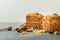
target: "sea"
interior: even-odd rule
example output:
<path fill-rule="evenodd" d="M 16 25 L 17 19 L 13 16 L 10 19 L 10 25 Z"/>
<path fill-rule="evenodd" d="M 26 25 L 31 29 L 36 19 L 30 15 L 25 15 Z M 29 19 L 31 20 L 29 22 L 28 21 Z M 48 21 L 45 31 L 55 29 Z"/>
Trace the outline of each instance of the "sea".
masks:
<path fill-rule="evenodd" d="M 8 26 L 12 26 L 13 27 L 12 31 L 8 31 L 6 30 L 0 31 L 0 40 L 60 40 L 60 33 L 57 35 L 46 33 L 45 33 L 41 35 L 35 35 L 34 33 L 30 32 L 24 32 L 30 35 L 27 37 L 21 37 L 20 34 L 22 33 L 19 33 L 15 30 L 13 30 L 24 23 L 22 22 L 13 22 L 15 23 L 9 22 L 11 23 L 0 23 L 0 28 L 7 28 Z"/>

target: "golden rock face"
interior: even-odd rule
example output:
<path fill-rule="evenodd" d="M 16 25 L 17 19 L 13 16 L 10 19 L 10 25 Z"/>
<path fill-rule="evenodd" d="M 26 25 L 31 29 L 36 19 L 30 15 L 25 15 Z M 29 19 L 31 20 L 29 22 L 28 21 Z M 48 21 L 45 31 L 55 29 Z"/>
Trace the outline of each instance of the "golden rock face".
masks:
<path fill-rule="evenodd" d="M 60 31 L 60 16 L 59 15 L 55 13 L 52 15 L 43 16 L 42 14 L 37 14 L 31 13 L 33 14 L 28 14 L 26 17 L 26 21 L 27 27 L 31 28 L 32 27 L 36 29 L 43 29 L 45 31 L 49 32 Z"/>
<path fill-rule="evenodd" d="M 42 22 L 42 29 L 48 32 L 60 31 L 60 16 L 56 15 L 49 15 L 51 16 L 47 16 L 43 17 Z"/>
<path fill-rule="evenodd" d="M 40 23 L 43 16 L 42 14 L 36 13 L 38 14 L 34 13 L 31 13 L 27 15 L 26 18 L 26 23 L 28 28 L 31 28 L 32 27 L 36 29 L 40 29 L 41 27 Z"/>

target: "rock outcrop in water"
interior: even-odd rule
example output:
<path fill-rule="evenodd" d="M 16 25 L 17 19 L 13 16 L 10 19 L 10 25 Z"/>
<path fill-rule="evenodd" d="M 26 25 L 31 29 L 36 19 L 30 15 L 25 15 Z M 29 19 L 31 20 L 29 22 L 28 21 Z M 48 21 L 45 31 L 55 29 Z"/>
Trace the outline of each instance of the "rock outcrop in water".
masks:
<path fill-rule="evenodd" d="M 37 12 L 33 13 L 30 13 L 26 15 L 26 23 L 21 26 L 20 26 L 15 29 L 19 32 L 28 30 L 26 31 L 33 31 L 35 29 L 41 29 L 47 32 L 52 32 L 56 31 L 60 32 L 60 16 L 58 14 L 54 13 L 52 14 L 54 15 L 49 15 L 45 16 L 39 13 L 35 13 Z"/>

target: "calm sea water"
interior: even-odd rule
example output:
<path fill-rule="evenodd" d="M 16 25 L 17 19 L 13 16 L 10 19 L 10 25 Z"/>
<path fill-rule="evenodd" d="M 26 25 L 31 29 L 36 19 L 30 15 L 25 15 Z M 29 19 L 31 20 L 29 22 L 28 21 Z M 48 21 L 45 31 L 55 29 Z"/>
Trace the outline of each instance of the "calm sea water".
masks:
<path fill-rule="evenodd" d="M 30 35 L 27 37 L 20 37 L 19 34 L 21 34 L 16 31 L 0 31 L 0 40 L 60 40 L 60 34 L 58 35 L 56 35 L 45 33 L 41 35 L 35 35 L 31 32 L 28 33 L 27 31 L 27 33 Z M 13 26 L 13 30 L 14 29 L 18 26 L 24 23 L 0 23 L 0 28 L 4 28 L 9 26 Z"/>

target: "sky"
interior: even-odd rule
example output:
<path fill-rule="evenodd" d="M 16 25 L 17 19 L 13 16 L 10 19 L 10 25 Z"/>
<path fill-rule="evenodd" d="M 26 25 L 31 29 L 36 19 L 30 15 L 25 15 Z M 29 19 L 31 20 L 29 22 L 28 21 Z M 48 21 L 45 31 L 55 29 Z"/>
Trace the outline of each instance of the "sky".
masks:
<path fill-rule="evenodd" d="M 56 12 L 56 13 L 60 14 L 60 0 L 0 0 L 0 22 L 25 22 L 27 20 L 25 18 L 26 14 L 30 13 L 31 12 L 39 12 L 45 15 L 48 15 Z"/>

